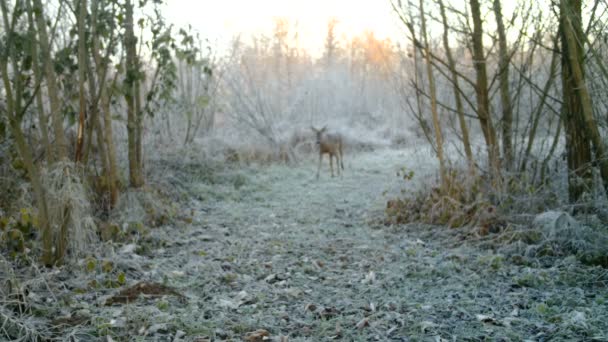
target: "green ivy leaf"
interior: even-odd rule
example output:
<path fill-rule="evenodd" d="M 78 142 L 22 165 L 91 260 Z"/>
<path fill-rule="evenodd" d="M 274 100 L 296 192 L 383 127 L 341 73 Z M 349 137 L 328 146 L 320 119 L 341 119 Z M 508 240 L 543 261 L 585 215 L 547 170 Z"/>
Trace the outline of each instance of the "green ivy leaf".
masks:
<path fill-rule="evenodd" d="M 86 271 L 89 272 L 89 273 L 94 271 L 96 267 L 96 260 L 92 258 L 90 258 L 87 260 L 86 267 Z"/>

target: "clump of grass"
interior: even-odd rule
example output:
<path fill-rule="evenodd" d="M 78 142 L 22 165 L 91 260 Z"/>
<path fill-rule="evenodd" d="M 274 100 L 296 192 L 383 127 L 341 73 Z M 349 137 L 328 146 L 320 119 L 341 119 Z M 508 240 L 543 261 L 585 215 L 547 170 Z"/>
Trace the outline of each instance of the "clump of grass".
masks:
<path fill-rule="evenodd" d="M 541 258 L 560 257 L 573 255 L 582 262 L 586 264 L 608 267 L 608 231 L 603 227 L 592 227 L 582 224 L 565 212 L 559 211 L 548 211 L 536 216 L 531 225 L 517 229 L 507 235 L 508 241 L 502 249 L 509 254 L 517 254 L 529 257 Z M 532 235 L 536 238 L 531 239 L 527 238 Z M 517 243 L 521 241 L 526 243 Z"/>
<path fill-rule="evenodd" d="M 96 239 L 96 227 L 94 219 L 91 213 L 91 208 L 86 186 L 81 175 L 81 171 L 75 163 L 67 161 L 54 163 L 50 168 L 43 169 L 42 180 L 45 192 L 48 209 L 48 218 L 55 246 L 66 246 L 66 252 L 73 257 L 81 257 L 90 252 L 90 247 Z"/>
<path fill-rule="evenodd" d="M 145 230 L 142 226 L 160 226 L 168 223 L 172 221 L 176 215 L 178 208 L 171 204 L 170 200 L 158 190 L 148 187 L 144 187 L 140 189 L 130 189 L 122 194 L 114 210 L 112 217 L 112 221 L 123 223 L 123 227 L 128 227 L 123 233 L 140 233 Z M 133 227 L 139 227 L 134 230 Z"/>
<path fill-rule="evenodd" d="M 2 324 L 2 328 L 0 331 L 0 338 L 5 338 L 8 340 L 34 341 L 51 340 L 51 334 L 32 325 L 30 318 L 26 316 L 22 317 L 18 317 L 10 312 L 4 311 L 0 311 L 0 321 Z"/>

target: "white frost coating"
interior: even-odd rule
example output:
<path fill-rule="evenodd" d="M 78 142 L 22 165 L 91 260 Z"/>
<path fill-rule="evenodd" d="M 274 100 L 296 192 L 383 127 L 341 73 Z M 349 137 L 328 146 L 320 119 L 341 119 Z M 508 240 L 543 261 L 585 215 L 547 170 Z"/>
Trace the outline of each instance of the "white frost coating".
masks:
<path fill-rule="evenodd" d="M 545 232 L 549 234 L 548 238 L 554 238 L 557 232 L 566 229 L 570 229 L 578 227 L 579 223 L 572 217 L 568 213 L 560 211 L 547 211 L 536 216 L 533 222 L 534 226 L 541 229 Z"/>

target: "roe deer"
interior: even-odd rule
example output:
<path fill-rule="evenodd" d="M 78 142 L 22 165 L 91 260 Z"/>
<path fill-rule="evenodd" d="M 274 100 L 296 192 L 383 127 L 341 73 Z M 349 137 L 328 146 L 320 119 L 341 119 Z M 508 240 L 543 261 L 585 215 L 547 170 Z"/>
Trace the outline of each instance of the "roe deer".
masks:
<path fill-rule="evenodd" d="M 323 154 L 328 154 L 330 163 L 331 175 L 334 178 L 333 165 L 333 161 L 332 157 L 336 157 L 337 171 L 338 175 L 340 175 L 340 168 L 344 171 L 342 145 L 342 136 L 337 133 L 326 133 L 328 127 L 324 126 L 322 129 L 316 129 L 315 127 L 311 127 L 316 135 L 316 145 L 318 145 L 319 151 L 319 159 L 316 177 L 318 180 L 322 161 Z"/>

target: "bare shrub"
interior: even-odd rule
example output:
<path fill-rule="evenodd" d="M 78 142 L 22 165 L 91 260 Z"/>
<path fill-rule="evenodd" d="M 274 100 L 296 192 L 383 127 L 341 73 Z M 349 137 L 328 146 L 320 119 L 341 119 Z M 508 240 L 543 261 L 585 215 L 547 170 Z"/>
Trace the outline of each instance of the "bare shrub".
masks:
<path fill-rule="evenodd" d="M 481 234 L 486 234 L 491 230 L 496 230 L 494 226 L 498 221 L 495 209 L 488 197 L 483 195 L 480 189 L 484 180 L 478 176 L 473 176 L 464 171 L 452 168 L 448 173 L 446 189 L 442 192 L 438 186 L 433 186 L 399 198 L 389 200 L 386 207 L 387 223 L 394 223 L 399 224 L 411 222 L 420 222 L 429 224 L 446 225 L 453 228 L 469 225 L 478 226 Z M 412 179 L 415 173 L 404 168 L 397 175 L 408 181 Z"/>
<path fill-rule="evenodd" d="M 305 154 L 310 154 L 315 152 L 314 135 L 308 130 L 299 129 L 291 131 L 289 138 L 289 146 L 295 153 L 300 155 Z"/>

